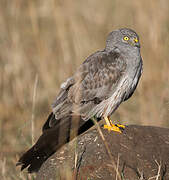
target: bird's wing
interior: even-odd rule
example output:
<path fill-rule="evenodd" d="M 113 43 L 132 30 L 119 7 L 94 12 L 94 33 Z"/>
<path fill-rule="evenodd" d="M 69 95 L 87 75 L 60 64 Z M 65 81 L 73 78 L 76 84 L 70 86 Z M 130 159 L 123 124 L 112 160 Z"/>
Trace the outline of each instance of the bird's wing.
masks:
<path fill-rule="evenodd" d="M 126 68 L 126 64 L 124 60 L 118 52 L 114 51 L 110 52 L 102 51 L 98 51 L 92 55 L 87 58 L 84 62 L 78 69 L 74 75 L 61 85 L 61 90 L 55 101 L 53 105 L 53 111 L 55 115 L 56 121 L 52 120 L 49 124 L 53 126 L 57 123 L 57 119 L 69 116 L 72 113 L 83 116 L 87 113 L 98 104 L 111 96 L 118 82 L 121 78 Z"/>
<path fill-rule="evenodd" d="M 82 104 L 87 103 L 91 101 L 96 101 L 96 103 L 111 96 L 111 94 L 113 90 L 113 86 L 115 86 L 121 78 L 123 73 L 124 73 L 126 67 L 126 63 L 125 62 L 118 52 L 113 51 L 113 52 L 100 51 L 87 58 L 86 60 L 79 68 L 74 77 L 75 82 L 73 86 L 71 86 L 68 93 L 68 97 L 71 102 L 77 104 Z"/>
<path fill-rule="evenodd" d="M 87 58 L 85 62 L 81 65 L 73 77 L 69 78 L 66 82 L 62 84 L 60 92 L 55 101 L 53 105 L 53 113 L 50 114 L 49 117 L 43 127 L 43 133 L 34 146 L 21 156 L 21 157 L 16 165 L 21 165 L 21 171 L 28 166 L 28 172 L 34 172 L 38 171 L 41 166 L 46 159 L 51 156 L 54 152 L 76 135 L 76 131 L 79 135 L 83 130 L 85 121 L 81 118 L 81 114 L 77 117 L 78 123 L 78 127 L 76 128 L 73 124 L 77 125 L 76 117 L 71 116 L 70 110 L 73 110 L 71 106 L 78 105 L 77 106 L 83 114 L 87 113 L 98 104 L 110 96 L 113 89 L 117 84 L 121 78 L 124 71 L 126 67 L 125 61 L 121 58 L 119 54 L 115 52 L 110 53 L 102 51 L 103 52 L 98 52 Z M 58 111 L 60 116 L 56 117 Z M 74 114 L 76 115 L 77 110 Z M 73 133 L 70 135 L 71 131 Z"/>

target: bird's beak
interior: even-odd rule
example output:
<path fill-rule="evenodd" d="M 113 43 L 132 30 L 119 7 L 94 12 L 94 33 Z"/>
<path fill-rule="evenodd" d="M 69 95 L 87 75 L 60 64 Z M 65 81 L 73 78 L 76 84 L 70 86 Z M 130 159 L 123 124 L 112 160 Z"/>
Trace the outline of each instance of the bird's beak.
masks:
<path fill-rule="evenodd" d="M 136 38 L 134 38 L 134 42 L 137 43 L 138 41 L 138 39 Z"/>
<path fill-rule="evenodd" d="M 138 39 L 136 38 L 134 38 L 133 41 L 133 46 L 135 46 L 139 48 L 140 48 L 140 44 Z"/>
<path fill-rule="evenodd" d="M 140 48 L 140 44 L 138 39 L 136 38 L 132 38 L 134 39 L 130 39 L 129 42 L 130 45 L 136 47 Z"/>

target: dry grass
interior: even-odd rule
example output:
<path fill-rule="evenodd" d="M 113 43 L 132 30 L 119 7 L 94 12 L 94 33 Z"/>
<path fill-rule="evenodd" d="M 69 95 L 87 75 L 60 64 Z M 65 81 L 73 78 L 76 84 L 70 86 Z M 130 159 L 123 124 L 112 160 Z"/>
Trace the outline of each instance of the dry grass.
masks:
<path fill-rule="evenodd" d="M 50 105 L 58 91 L 60 83 L 72 74 L 76 68 L 85 58 L 96 50 L 104 48 L 106 36 L 112 30 L 121 27 L 129 27 L 135 29 L 140 36 L 142 47 L 142 54 L 144 62 L 144 72 L 134 97 L 122 105 L 112 118 L 122 122 L 162 126 L 169 126 L 169 62 L 168 58 L 169 38 L 169 0 L 144 0 L 140 1 L 130 0 L 126 1 L 120 0 L 109 0 L 105 1 L 99 0 L 74 1 L 70 0 L 47 0 L 38 0 L 20 1 L 0 0 L 0 103 L 0 179 L 31 179 L 31 177 L 23 174 L 19 174 L 19 170 L 14 166 L 19 154 L 31 145 L 32 141 L 32 114 L 33 112 L 35 139 L 40 133 L 40 128 L 45 120 L 50 110 Z M 34 86 L 37 75 L 38 81 L 36 91 L 36 103 L 33 105 Z"/>

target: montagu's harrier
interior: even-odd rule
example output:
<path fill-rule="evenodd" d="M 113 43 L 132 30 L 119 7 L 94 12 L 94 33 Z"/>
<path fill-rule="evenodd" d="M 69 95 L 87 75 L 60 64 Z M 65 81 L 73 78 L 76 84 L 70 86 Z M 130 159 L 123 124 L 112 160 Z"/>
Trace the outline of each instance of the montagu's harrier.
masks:
<path fill-rule="evenodd" d="M 142 59 L 140 53 L 140 44 L 138 35 L 133 30 L 126 28 L 112 31 L 108 36 L 105 49 L 97 52 L 88 57 L 80 66 L 72 77 L 69 78 L 61 85 L 61 89 L 52 106 L 52 111 L 43 127 L 43 132 L 42 134 L 34 146 L 21 156 L 17 164 L 22 166 L 21 171 L 28 166 L 28 172 L 36 172 L 47 158 L 52 155 L 55 151 L 72 138 L 76 136 L 74 133 L 76 130 L 78 134 L 87 121 L 94 117 L 98 119 L 104 118 L 107 124 L 103 127 L 110 131 L 113 130 L 121 133 L 121 128 L 126 128 L 122 125 L 115 125 L 109 120 L 109 116 L 115 111 L 122 102 L 130 98 L 136 88 L 142 72 Z"/>

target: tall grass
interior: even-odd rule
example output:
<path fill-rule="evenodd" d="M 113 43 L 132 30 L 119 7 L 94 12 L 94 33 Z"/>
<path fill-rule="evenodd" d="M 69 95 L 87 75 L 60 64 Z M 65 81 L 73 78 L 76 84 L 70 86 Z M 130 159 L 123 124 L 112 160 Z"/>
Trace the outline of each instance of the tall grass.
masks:
<path fill-rule="evenodd" d="M 147 125 L 164 126 L 169 126 L 169 57 L 169 0 L 144 0 L 140 1 L 130 0 L 126 1 L 120 0 L 108 0 L 103 2 L 102 0 L 81 0 L 77 1 L 67 0 L 38 0 L 20 1 L 0 0 L 0 150 L 0 173 L 4 179 L 20 178 L 19 172 L 14 165 L 17 159 L 17 154 L 30 147 L 32 138 L 30 131 L 32 127 L 31 119 L 33 112 L 35 139 L 40 133 L 40 128 L 44 122 L 50 110 L 50 105 L 57 94 L 61 82 L 71 75 L 76 69 L 79 64 L 89 55 L 99 49 L 104 48 L 106 36 L 111 30 L 121 27 L 129 27 L 135 29 L 139 34 L 142 47 L 142 53 L 144 64 L 144 72 L 136 92 L 132 98 L 121 106 L 112 118 L 125 123 L 134 123 Z M 37 75 L 38 77 L 38 82 L 36 90 L 36 103 L 32 113 L 32 99 L 34 95 L 34 84 Z"/>

